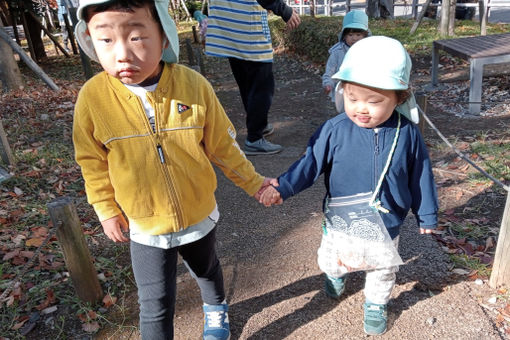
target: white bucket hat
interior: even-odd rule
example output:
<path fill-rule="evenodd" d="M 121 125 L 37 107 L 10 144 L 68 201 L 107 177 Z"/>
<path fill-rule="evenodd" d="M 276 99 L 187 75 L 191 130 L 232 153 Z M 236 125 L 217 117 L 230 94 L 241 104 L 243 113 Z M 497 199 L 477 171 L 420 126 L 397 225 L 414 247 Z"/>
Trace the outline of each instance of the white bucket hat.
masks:
<path fill-rule="evenodd" d="M 400 42 L 394 39 L 383 36 L 372 36 L 360 40 L 350 48 L 346 54 L 339 70 L 332 78 L 355 83 L 381 89 L 392 90 L 405 90 L 409 89 L 409 81 L 412 64 L 410 56 Z M 414 95 L 411 93 L 410 97 L 403 103 L 397 106 L 396 110 L 415 123 L 419 123 L 419 115 Z"/>
<path fill-rule="evenodd" d="M 179 44 L 176 26 L 168 11 L 169 0 L 154 0 L 156 9 L 165 34 L 169 42 L 169 46 L 163 50 L 162 60 L 166 62 L 173 63 L 178 62 L 179 50 Z M 78 22 L 75 28 L 75 36 L 82 50 L 94 61 L 99 62 L 91 39 L 89 34 L 87 34 L 87 25 L 83 17 L 84 9 L 89 6 L 102 4 L 112 0 L 80 0 L 80 5 L 77 11 Z"/>

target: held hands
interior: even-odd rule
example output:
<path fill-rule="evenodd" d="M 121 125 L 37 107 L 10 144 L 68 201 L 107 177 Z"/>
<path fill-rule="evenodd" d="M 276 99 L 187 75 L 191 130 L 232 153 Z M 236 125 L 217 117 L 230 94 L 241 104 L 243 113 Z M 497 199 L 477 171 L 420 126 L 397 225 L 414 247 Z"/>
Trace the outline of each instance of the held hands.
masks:
<path fill-rule="evenodd" d="M 299 15 L 295 9 L 293 9 L 293 13 L 291 17 L 287 22 L 286 25 L 289 30 L 292 30 L 296 28 L 300 25 L 301 21 Z"/>
<path fill-rule="evenodd" d="M 324 90 L 326 94 L 329 94 L 332 90 L 332 86 L 330 85 L 326 85 L 325 87 L 324 85 Z"/>
<path fill-rule="evenodd" d="M 128 231 L 129 229 L 128 223 L 122 214 L 117 215 L 111 218 L 101 222 L 104 230 L 105 235 L 113 241 L 116 242 L 127 242 L 130 240 L 122 233 Z"/>
<path fill-rule="evenodd" d="M 268 178 L 266 177 L 261 187 L 258 192 L 254 194 L 254 198 L 258 200 L 262 204 L 268 207 L 274 204 L 278 204 L 278 205 L 283 203 L 283 199 L 281 197 L 279 192 L 274 188 L 280 186 L 276 178 Z"/>
<path fill-rule="evenodd" d="M 265 189 L 262 193 L 259 202 L 264 205 L 264 206 L 269 207 L 274 204 L 275 204 L 279 205 L 283 203 L 283 199 L 281 198 L 280 193 L 276 190 L 274 186 L 269 186 L 265 188 Z"/>

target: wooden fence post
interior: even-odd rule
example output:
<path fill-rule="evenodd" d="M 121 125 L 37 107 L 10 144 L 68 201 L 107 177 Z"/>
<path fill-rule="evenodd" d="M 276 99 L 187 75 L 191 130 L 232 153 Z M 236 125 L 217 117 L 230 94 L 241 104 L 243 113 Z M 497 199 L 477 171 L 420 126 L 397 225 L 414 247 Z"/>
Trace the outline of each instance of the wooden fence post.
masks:
<path fill-rule="evenodd" d="M 86 244 L 79 219 L 73 203 L 69 198 L 65 197 L 54 200 L 47 205 L 53 225 L 57 228 L 57 237 L 63 251 L 65 262 L 77 294 L 82 301 L 93 303 L 100 301 L 103 297 L 103 292 L 98 280 L 97 273 L 92 262 L 88 248 Z"/>
<path fill-rule="evenodd" d="M 497 243 L 495 256 L 489 284 L 493 289 L 503 285 L 510 287 L 510 211 L 510 192 L 509 192 L 506 199 L 506 203 Z"/>
<path fill-rule="evenodd" d="M 3 127 L 2 121 L 0 118 L 0 156 L 3 162 L 7 164 L 8 165 L 14 165 L 14 158 L 11 151 L 7 138 L 5 131 Z"/>

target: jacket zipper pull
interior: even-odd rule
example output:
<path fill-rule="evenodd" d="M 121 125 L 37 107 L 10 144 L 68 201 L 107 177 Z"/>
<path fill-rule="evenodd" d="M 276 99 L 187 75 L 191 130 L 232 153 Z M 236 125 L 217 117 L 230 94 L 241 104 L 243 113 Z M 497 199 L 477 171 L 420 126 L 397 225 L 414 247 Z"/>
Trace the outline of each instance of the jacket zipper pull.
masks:
<path fill-rule="evenodd" d="M 157 146 L 158 155 L 159 154 L 160 161 L 163 165 L 165 163 L 165 159 L 162 147 L 159 143 Z"/>
<path fill-rule="evenodd" d="M 378 133 L 376 130 L 375 135 L 375 154 L 377 155 L 379 152 L 379 142 Z"/>

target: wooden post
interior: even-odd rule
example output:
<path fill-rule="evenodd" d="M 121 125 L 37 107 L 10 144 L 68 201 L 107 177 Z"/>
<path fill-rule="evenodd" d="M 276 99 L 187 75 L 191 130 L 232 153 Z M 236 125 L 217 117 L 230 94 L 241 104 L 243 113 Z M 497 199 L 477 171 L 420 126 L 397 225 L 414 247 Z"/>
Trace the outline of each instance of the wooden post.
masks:
<path fill-rule="evenodd" d="M 485 36 L 487 32 L 486 29 L 488 18 L 488 9 L 489 11 L 488 5 L 488 1 L 486 0 L 480 0 L 479 3 L 479 9 L 480 29 L 480 35 Z"/>
<path fill-rule="evenodd" d="M 75 39 L 74 34 L 74 26 L 71 25 L 68 18 L 67 14 L 63 14 L 65 29 L 66 29 L 68 34 L 68 38 L 70 42 L 73 52 L 73 54 L 77 55 L 79 53 L 77 48 Z"/>
<path fill-rule="evenodd" d="M 22 22 L 26 40 L 29 48 L 29 52 L 33 60 L 37 61 L 36 55 L 31 36 L 30 35 L 30 31 L 29 31 L 26 17 L 26 13 L 23 9 L 21 14 L 22 20 Z"/>
<path fill-rule="evenodd" d="M 12 23 L 13 31 L 15 38 L 15 39 L 19 46 L 20 45 L 21 45 L 19 34 L 17 27 L 17 19 L 14 13 L 14 10 L 11 9 L 9 12 L 10 12 L 11 19 Z"/>
<path fill-rule="evenodd" d="M 47 204 L 50 216 L 53 224 L 57 228 L 57 237 L 63 251 L 64 259 L 78 297 L 85 302 L 92 303 L 100 301 L 103 297 L 103 292 L 98 279 L 96 271 L 92 262 L 88 248 L 85 241 L 80 222 L 77 215 L 76 209 L 70 199 L 66 197 L 62 197 Z"/>
<path fill-rule="evenodd" d="M 489 284 L 493 289 L 503 285 L 510 287 L 510 211 L 510 191 L 507 195 L 506 202 L 497 243 L 495 256 Z"/>
<path fill-rule="evenodd" d="M 193 53 L 193 49 L 191 45 L 191 40 L 188 38 L 187 37 L 185 41 L 188 58 L 189 65 L 196 65 L 195 60 Z"/>
<path fill-rule="evenodd" d="M 8 165 L 14 165 L 14 158 L 11 151 L 7 138 L 5 131 L 3 127 L 2 121 L 0 118 L 0 154 L 2 161 Z"/>
<path fill-rule="evenodd" d="M 13 42 L 9 35 L 2 29 L 0 29 L 0 39 L 3 39 L 20 57 L 20 59 L 24 61 L 30 69 L 44 81 L 51 89 L 55 91 L 59 91 L 59 88 L 33 60 L 28 56 L 26 54 L 20 46 Z"/>
<path fill-rule="evenodd" d="M 31 11 L 28 11 L 29 14 L 37 24 L 52 41 L 57 48 L 67 57 L 70 57 L 70 55 L 58 41 L 49 31 L 39 20 L 37 16 Z"/>
<path fill-rule="evenodd" d="M 205 71 L 206 73 L 205 67 L 204 60 L 203 60 L 201 51 L 198 47 L 197 49 L 195 49 L 197 59 L 197 63 L 199 67 L 200 73 L 205 76 Z"/>
<path fill-rule="evenodd" d="M 198 43 L 199 41 L 197 33 L 196 26 L 194 25 L 192 25 L 192 31 L 194 42 L 194 43 Z"/>
<path fill-rule="evenodd" d="M 421 10 L 418 17 L 412 27 L 410 31 L 410 34 L 414 34 L 416 30 L 421 22 L 430 4 L 431 0 L 426 0 L 426 1 Z"/>
<path fill-rule="evenodd" d="M 423 110 L 423 112 L 427 113 L 427 96 L 422 93 L 417 93 L 415 97 L 417 105 Z M 424 136 L 425 121 L 420 111 L 419 115 L 420 119 L 418 125 L 421 135 Z"/>

